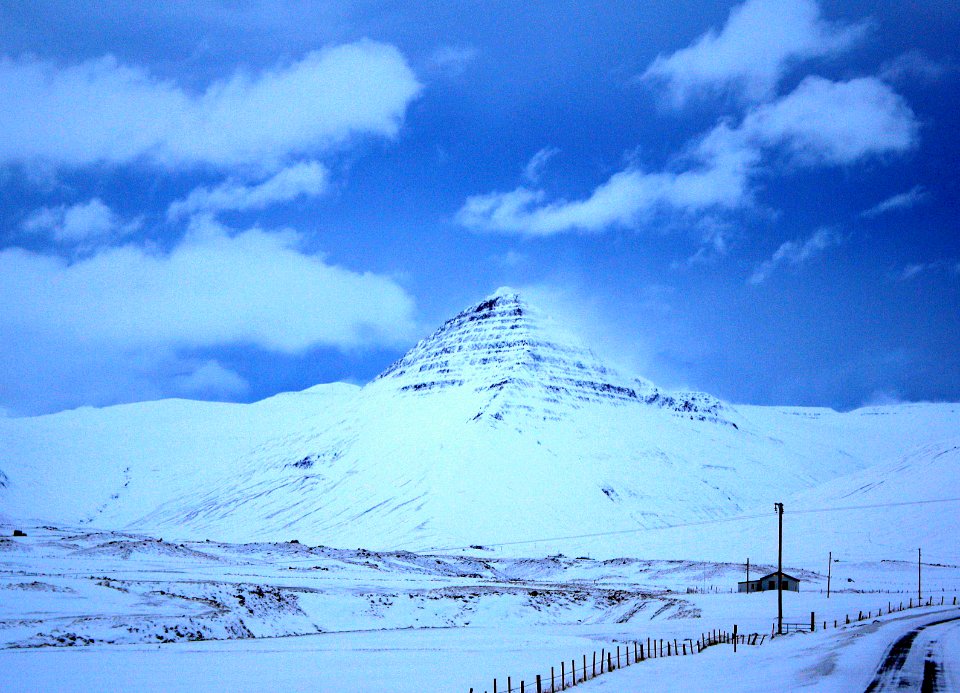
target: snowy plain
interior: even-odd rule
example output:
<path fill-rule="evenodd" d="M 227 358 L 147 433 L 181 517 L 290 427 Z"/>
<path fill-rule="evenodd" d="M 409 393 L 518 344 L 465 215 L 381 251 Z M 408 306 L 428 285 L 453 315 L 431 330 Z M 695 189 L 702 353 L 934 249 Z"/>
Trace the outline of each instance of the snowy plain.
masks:
<path fill-rule="evenodd" d="M 495 676 L 505 691 L 506 676 L 529 682 L 572 659 L 648 638 L 690 642 L 713 630 L 769 634 L 777 612 L 774 592 L 748 595 L 730 592 L 745 566 L 698 561 L 598 560 L 579 558 L 481 558 L 333 549 L 292 544 L 175 543 L 143 535 L 36 528 L 25 537 L 4 540 L 0 576 L 0 660 L 7 690 L 261 690 L 491 690 Z M 840 666 L 823 668 L 876 618 L 856 623 L 860 611 L 876 613 L 915 600 L 915 564 L 837 564 L 833 574 L 835 592 L 827 599 L 824 575 L 801 571 L 803 591 L 784 595 L 786 622 L 809 622 L 811 610 L 830 625 L 826 632 L 793 635 L 734 653 L 725 645 L 691 657 L 648 661 L 588 683 L 611 690 L 685 690 L 681 683 L 702 679 L 705 686 L 719 670 L 739 681 L 729 690 L 754 690 L 775 669 L 799 685 L 828 681 L 835 675 L 858 681 L 872 672 L 881 657 L 889 631 L 877 635 L 869 649 L 857 644 Z M 960 566 L 924 566 L 926 593 L 949 604 L 960 588 Z M 932 610 L 917 609 L 879 618 L 883 623 Z"/>

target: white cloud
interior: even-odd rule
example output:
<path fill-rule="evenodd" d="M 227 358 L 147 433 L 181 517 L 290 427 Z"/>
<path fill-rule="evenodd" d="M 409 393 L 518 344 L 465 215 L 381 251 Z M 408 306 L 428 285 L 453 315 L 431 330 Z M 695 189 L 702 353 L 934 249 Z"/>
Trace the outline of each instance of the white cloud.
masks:
<path fill-rule="evenodd" d="M 63 67 L 50 62 L 29 58 L 0 60 L 0 91 L 4 96 L 4 106 L 0 111 L 0 162 L 34 162 L 70 166 L 147 160 L 163 166 L 206 164 L 221 167 L 235 165 L 272 168 L 290 156 L 314 153 L 336 145 L 358 133 L 390 137 L 397 133 L 408 105 L 421 90 L 416 78 L 397 48 L 368 40 L 312 52 L 297 61 L 255 74 L 239 71 L 230 78 L 212 83 L 200 94 L 193 93 L 168 80 L 159 79 L 142 68 L 123 65 L 111 56 Z"/>
<path fill-rule="evenodd" d="M 537 284 L 516 286 L 521 296 L 547 316 L 557 321 L 554 328 L 571 334 L 595 353 L 602 362 L 618 370 L 623 376 L 648 378 L 660 386 L 669 388 L 688 385 L 688 376 L 671 363 L 670 352 L 675 353 L 684 338 L 676 329 L 677 323 L 669 318 L 683 297 L 675 287 L 665 284 L 638 284 L 633 288 L 628 306 L 617 298 L 605 297 L 596 291 L 596 282 L 577 274 L 562 273 L 548 278 Z M 702 348 L 702 340 L 696 342 L 696 348 Z M 651 331 L 650 325 L 658 325 Z"/>
<path fill-rule="evenodd" d="M 540 205 L 546 194 L 542 191 L 521 187 L 506 193 L 495 193 L 470 197 L 458 213 L 457 220 L 463 226 L 477 230 L 527 234 L 533 236 L 544 236 L 572 230 L 596 232 L 614 225 L 630 226 L 640 213 L 647 210 L 664 196 L 664 188 L 670 183 L 663 174 L 648 174 L 638 171 L 627 170 L 614 175 L 605 183 L 595 189 L 589 198 L 581 201 L 561 201 Z"/>
<path fill-rule="evenodd" d="M 241 376 L 235 372 L 223 366 L 217 361 L 212 359 L 198 364 L 190 364 L 191 368 L 188 372 L 175 376 L 174 385 L 177 390 L 185 395 L 201 397 L 230 397 L 244 394 L 249 388 L 249 383 Z"/>
<path fill-rule="evenodd" d="M 692 97 L 704 91 L 734 90 L 747 101 L 761 101 L 771 96 L 784 73 L 790 66 L 802 60 L 835 54 L 848 48 L 863 35 L 866 25 L 842 26 L 823 21 L 816 0 L 749 0 L 732 10 L 721 32 L 710 30 L 690 46 L 666 56 L 660 54 L 642 75 L 640 79 L 664 85 L 674 106 L 681 107 Z"/>
<path fill-rule="evenodd" d="M 876 205 L 864 211 L 860 215 L 861 217 L 870 218 L 884 214 L 891 211 L 895 211 L 907 209 L 922 203 L 929 199 L 929 194 L 921 185 L 917 185 L 906 192 L 894 195 L 882 201 Z"/>
<path fill-rule="evenodd" d="M 545 147 L 536 152 L 524 168 L 524 177 L 532 183 L 536 184 L 539 180 L 545 166 L 560 150 L 554 147 Z"/>
<path fill-rule="evenodd" d="M 928 264 L 918 263 L 914 263 L 906 266 L 901 273 L 899 277 L 900 281 L 907 281 L 926 271 L 930 268 Z"/>
<path fill-rule="evenodd" d="M 492 255 L 490 259 L 499 265 L 505 268 L 517 268 L 529 262 L 529 258 L 527 254 L 511 249 L 504 253 Z"/>
<path fill-rule="evenodd" d="M 55 232 L 55 229 L 63 223 L 65 207 L 44 207 L 36 210 L 28 216 L 22 225 L 22 229 L 31 234 L 43 234 Z"/>
<path fill-rule="evenodd" d="M 853 163 L 865 157 L 904 152 L 916 145 L 919 126 L 912 111 L 903 98 L 878 79 L 869 77 L 837 82 L 812 76 L 804 79 L 793 92 L 772 103 L 762 105 L 747 115 L 741 129 L 751 138 L 763 144 L 784 147 L 797 162 L 807 165 L 832 164 L 840 165 Z"/>
<path fill-rule="evenodd" d="M 85 402 L 112 402 L 165 394 L 179 386 L 170 382 L 169 364 L 178 364 L 180 352 L 231 345 L 245 345 L 272 352 L 297 355 L 319 346 L 347 349 L 401 344 L 415 333 L 413 298 L 391 278 L 367 272 L 362 274 L 326 262 L 323 257 L 300 251 L 300 237 L 292 231 L 272 232 L 252 229 L 233 234 L 209 219 L 195 218 L 184 241 L 165 254 L 130 245 L 108 248 L 74 262 L 17 248 L 0 251 L 0 343 L 5 344 L 0 364 L 0 401 L 16 410 L 41 410 Z M 203 384 L 209 389 L 219 375 L 220 387 L 239 387 L 241 383 L 210 367 L 178 385 Z"/>
<path fill-rule="evenodd" d="M 881 67 L 880 76 L 886 81 L 897 84 L 908 83 L 932 83 L 937 81 L 945 75 L 948 71 L 952 71 L 955 67 L 945 65 L 932 60 L 920 52 L 913 50 L 902 54 L 887 62 Z"/>
<path fill-rule="evenodd" d="M 454 77 L 462 75 L 478 55 L 478 50 L 470 46 L 448 46 L 440 46 L 431 54 L 430 59 L 431 66 L 437 71 Z"/>
<path fill-rule="evenodd" d="M 167 218 L 172 221 L 195 214 L 230 210 L 241 211 L 265 208 L 276 203 L 290 201 L 300 197 L 313 197 L 321 195 L 328 190 L 328 170 L 319 162 L 302 162 L 282 170 L 258 185 L 247 185 L 234 181 L 227 181 L 213 188 L 201 187 L 195 189 L 184 199 L 173 202 L 167 210 Z"/>
<path fill-rule="evenodd" d="M 711 263 L 727 255 L 731 245 L 739 236 L 738 231 L 730 224 L 714 216 L 707 215 L 698 221 L 696 225 L 699 236 L 700 246 L 695 253 L 682 262 L 676 261 L 670 264 L 673 269 Z"/>
<path fill-rule="evenodd" d="M 763 166 L 764 158 L 782 151 L 793 166 L 849 165 L 866 158 L 905 152 L 916 145 L 919 126 L 909 106 L 889 86 L 873 78 L 859 78 L 842 83 L 809 76 L 791 93 L 774 102 L 753 108 L 736 128 L 722 121 L 675 159 L 666 171 L 647 172 L 633 166 L 615 174 L 583 200 L 548 202 L 546 191 L 521 186 L 512 191 L 470 196 L 457 214 L 457 223 L 474 230 L 542 236 L 571 231 L 598 232 L 613 226 L 634 227 L 659 209 L 691 213 L 740 208 L 752 204 L 752 182 L 770 169 Z"/>
<path fill-rule="evenodd" d="M 60 243 L 85 246 L 111 240 L 136 230 L 141 224 L 140 218 L 126 223 L 108 206 L 97 197 L 85 202 L 70 206 L 46 207 L 35 210 L 24 222 L 21 228 L 29 233 L 49 235 L 54 240 Z"/>
<path fill-rule="evenodd" d="M 578 201 L 561 200 L 543 204 L 546 192 L 522 187 L 510 192 L 471 196 L 457 214 L 458 224 L 476 230 L 543 236 L 569 231 L 598 232 L 612 226 L 631 227 L 662 206 L 692 212 L 714 207 L 738 208 L 748 200 L 747 177 L 757 158 L 757 152 L 739 142 L 737 135 L 724 126 L 720 126 L 691 149 L 687 170 L 679 172 L 646 172 L 633 168 L 616 173 L 594 190 L 588 198 Z"/>
<path fill-rule="evenodd" d="M 876 389 L 862 402 L 861 407 L 868 407 L 890 406 L 902 404 L 910 401 L 904 399 L 899 391 L 895 390 L 880 389 Z"/>
<path fill-rule="evenodd" d="M 785 265 L 798 266 L 821 254 L 827 248 L 841 244 L 845 240 L 837 231 L 827 228 L 823 228 L 818 230 L 807 239 L 788 241 L 782 244 L 774 253 L 770 259 L 760 264 L 748 280 L 752 284 L 759 284 L 765 281 L 779 268 Z"/>
<path fill-rule="evenodd" d="M 109 248 L 72 264 L 58 258 L 12 249 L 0 252 L 4 323 L 79 334 L 85 338 L 125 347 L 141 347 L 158 343 L 197 347 L 230 344 L 252 344 L 271 351 L 296 353 L 321 344 L 346 348 L 401 339 L 410 333 L 412 300 L 392 279 L 368 273 L 360 274 L 326 263 L 322 257 L 300 253 L 298 233 L 251 229 L 232 236 L 214 221 L 195 221 L 185 240 L 168 254 L 153 254 L 133 245 Z"/>
<path fill-rule="evenodd" d="M 943 259 L 930 262 L 920 263 L 913 263 L 906 265 L 902 271 L 895 277 L 899 281 L 909 281 L 923 274 L 944 272 L 950 275 L 960 276 L 960 261 L 954 260 Z"/>

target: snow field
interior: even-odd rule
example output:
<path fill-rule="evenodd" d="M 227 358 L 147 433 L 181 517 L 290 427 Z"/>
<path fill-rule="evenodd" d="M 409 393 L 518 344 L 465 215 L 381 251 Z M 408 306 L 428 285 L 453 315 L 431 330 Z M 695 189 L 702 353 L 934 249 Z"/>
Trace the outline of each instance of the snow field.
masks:
<path fill-rule="evenodd" d="M 28 536 L 6 541 L 0 562 L 0 666 L 9 666 L 22 690 L 166 690 L 211 689 L 256 690 L 272 684 L 284 690 L 353 690 L 375 685 L 397 691 L 466 690 L 526 676 L 529 681 L 563 661 L 644 639 L 695 639 L 712 630 L 768 633 L 776 615 L 776 594 L 731 594 L 744 566 L 709 562 L 618 559 L 453 557 L 334 549 L 286 543 L 233 545 L 211 542 L 174 543 L 140 535 L 82 532 L 29 527 Z M 802 592 L 783 595 L 787 622 L 807 622 L 812 609 L 819 620 L 843 619 L 844 614 L 878 609 L 909 594 L 842 591 L 825 598 L 822 576 L 797 570 L 807 581 Z M 912 567 L 900 564 L 840 564 L 833 576 L 853 576 L 859 589 L 911 589 Z M 960 568 L 927 566 L 926 590 L 942 590 L 960 584 Z M 647 662 L 654 667 L 681 667 L 686 681 L 716 656 L 712 649 L 683 663 Z M 627 672 L 614 672 L 609 681 L 626 681 Z"/>

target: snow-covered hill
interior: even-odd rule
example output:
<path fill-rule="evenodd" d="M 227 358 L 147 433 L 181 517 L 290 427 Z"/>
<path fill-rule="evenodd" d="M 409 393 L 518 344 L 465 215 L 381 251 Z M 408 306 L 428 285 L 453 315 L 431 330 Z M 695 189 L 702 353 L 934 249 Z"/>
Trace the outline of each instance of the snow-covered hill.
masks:
<path fill-rule="evenodd" d="M 837 502 L 843 497 L 841 477 L 855 473 L 874 479 L 924 458 L 921 451 L 955 438 L 960 426 L 960 405 L 895 405 L 841 414 L 831 410 L 727 405 L 706 394 L 664 392 L 650 382 L 620 374 L 510 289 L 504 289 L 455 316 L 363 388 L 343 384 L 325 385 L 247 405 L 171 400 L 0 421 L 0 513 L 12 517 L 145 530 L 173 537 L 244 541 L 293 539 L 336 546 L 411 549 L 520 541 L 659 526 L 738 515 L 800 492 L 811 494 L 806 502 Z M 589 543 L 598 553 L 641 553 L 644 543 L 613 536 Z M 948 465 L 939 484 L 917 494 L 960 496 L 960 484 Z M 709 530 L 699 533 L 703 546 L 685 546 L 675 554 L 693 558 L 713 545 Z M 544 554 L 566 545 L 544 541 L 524 549 Z M 813 489 L 831 481 L 829 497 Z"/>

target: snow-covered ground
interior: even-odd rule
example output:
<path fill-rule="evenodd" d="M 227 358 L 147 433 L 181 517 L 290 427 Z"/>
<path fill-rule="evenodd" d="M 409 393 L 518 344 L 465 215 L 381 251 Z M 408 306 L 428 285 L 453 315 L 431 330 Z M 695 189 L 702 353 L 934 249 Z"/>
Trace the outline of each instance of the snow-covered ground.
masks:
<path fill-rule="evenodd" d="M 5 538 L 0 546 L 0 662 L 11 690 L 228 690 L 358 690 L 373 686 L 399 691 L 490 689 L 495 676 L 505 690 L 506 677 L 529 680 L 575 658 L 648 638 L 684 641 L 714 630 L 769 633 L 777 613 L 774 593 L 743 595 L 731 591 L 744 572 L 743 564 L 629 559 L 463 557 L 336 549 L 291 543 L 266 544 L 178 543 L 144 535 L 30 527 L 26 537 Z M 844 629 L 845 617 L 905 605 L 916 596 L 916 565 L 873 563 L 837 565 L 830 599 L 823 592 L 825 576 L 795 569 L 804 582 L 802 592 L 784 595 L 786 622 L 829 621 L 828 633 L 785 637 L 782 642 L 825 642 L 828 649 L 768 642 L 733 655 L 719 647 L 693 657 L 645 663 L 590 685 L 664 690 L 662 675 L 708 680 L 712 670 L 736 668 L 752 657 L 751 672 L 776 667 L 781 656 L 799 683 L 833 650 L 843 653 L 846 641 L 833 628 L 834 619 L 844 632 L 865 632 L 858 623 Z M 960 586 L 958 566 L 924 566 L 924 591 L 949 604 Z M 875 663 L 868 658 L 838 668 L 852 676 L 865 675 Z"/>

